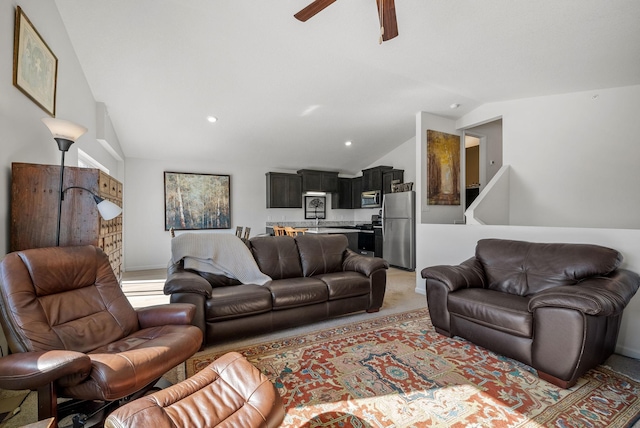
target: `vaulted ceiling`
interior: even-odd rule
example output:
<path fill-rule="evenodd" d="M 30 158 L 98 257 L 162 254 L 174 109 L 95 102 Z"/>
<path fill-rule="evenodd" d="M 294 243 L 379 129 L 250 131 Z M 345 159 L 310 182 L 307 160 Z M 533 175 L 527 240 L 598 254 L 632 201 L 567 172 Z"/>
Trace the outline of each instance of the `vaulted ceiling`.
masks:
<path fill-rule="evenodd" d="M 312 0 L 55 0 L 96 101 L 105 102 L 125 156 L 152 159 L 189 159 L 286 169 L 317 168 L 354 174 L 415 135 L 415 115 L 420 110 L 456 119 L 484 103 L 528 97 L 640 84 L 640 3 L 636 0 L 479 0 L 396 0 L 399 36 L 379 45 L 379 26 L 375 0 L 338 0 L 305 23 L 292 17 Z M 207 115 L 218 117 L 217 123 L 208 123 Z"/>

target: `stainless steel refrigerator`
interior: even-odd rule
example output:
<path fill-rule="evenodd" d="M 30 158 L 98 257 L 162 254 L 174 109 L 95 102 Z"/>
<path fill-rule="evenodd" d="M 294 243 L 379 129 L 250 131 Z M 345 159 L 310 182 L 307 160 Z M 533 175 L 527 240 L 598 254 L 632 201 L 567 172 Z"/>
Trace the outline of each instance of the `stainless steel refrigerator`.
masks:
<path fill-rule="evenodd" d="M 384 195 L 382 207 L 383 257 L 390 265 L 413 271 L 415 268 L 415 191 L 408 192 L 388 193 Z"/>

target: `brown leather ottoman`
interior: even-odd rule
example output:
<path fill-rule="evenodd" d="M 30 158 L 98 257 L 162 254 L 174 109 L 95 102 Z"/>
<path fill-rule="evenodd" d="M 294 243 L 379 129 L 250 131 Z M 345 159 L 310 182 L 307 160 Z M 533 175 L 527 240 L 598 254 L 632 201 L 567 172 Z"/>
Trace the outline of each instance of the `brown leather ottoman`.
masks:
<path fill-rule="evenodd" d="M 231 352 L 222 356 L 193 376 L 177 384 L 133 401 L 117 409 L 108 416 L 104 426 L 108 428 L 120 428 L 129 427 L 178 428 L 248 427 L 278 427 L 284 419 L 284 410 L 281 398 L 273 384 L 255 367 L 237 352 Z"/>

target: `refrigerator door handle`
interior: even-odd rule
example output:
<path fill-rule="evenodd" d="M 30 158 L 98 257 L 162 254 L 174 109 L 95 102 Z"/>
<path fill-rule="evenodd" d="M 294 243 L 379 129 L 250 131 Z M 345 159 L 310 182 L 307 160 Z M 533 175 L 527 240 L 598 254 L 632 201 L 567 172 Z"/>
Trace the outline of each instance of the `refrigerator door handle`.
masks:
<path fill-rule="evenodd" d="M 382 239 L 384 240 L 386 226 L 385 207 L 385 199 L 383 194 L 383 197 L 381 209 L 381 222 L 382 228 L 381 226 L 382 234 Z"/>

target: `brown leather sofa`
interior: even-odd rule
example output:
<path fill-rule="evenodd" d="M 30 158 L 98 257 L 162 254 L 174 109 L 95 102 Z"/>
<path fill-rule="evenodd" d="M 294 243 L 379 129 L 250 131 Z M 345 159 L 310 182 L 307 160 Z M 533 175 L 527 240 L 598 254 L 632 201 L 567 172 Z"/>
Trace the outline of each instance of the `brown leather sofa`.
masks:
<path fill-rule="evenodd" d="M 421 273 L 426 280 L 427 301 L 432 323 L 438 332 L 449 337 L 459 336 L 493 351 L 522 362 L 536 369 L 540 378 L 564 388 L 572 387 L 583 373 L 604 361 L 614 352 L 623 311 L 640 286 L 640 278 L 636 273 L 619 268 L 623 256 L 613 249 L 587 244 L 536 243 L 485 238 L 477 243 L 475 256 L 456 266 L 436 266 L 423 269 Z"/>
<path fill-rule="evenodd" d="M 181 261 L 171 264 L 168 269 L 168 276 L 164 289 L 164 294 L 171 294 L 171 303 L 193 303 L 197 308 L 193 323 L 204 332 L 205 344 L 217 343 L 224 340 L 290 328 L 358 311 L 377 312 L 382 305 L 386 287 L 386 272 L 389 264 L 382 259 L 362 256 L 348 249 L 348 239 L 343 235 L 306 235 L 292 236 L 270 236 L 256 237 L 246 242 L 261 272 L 272 278 L 265 285 L 245 284 L 225 276 L 184 269 Z"/>

